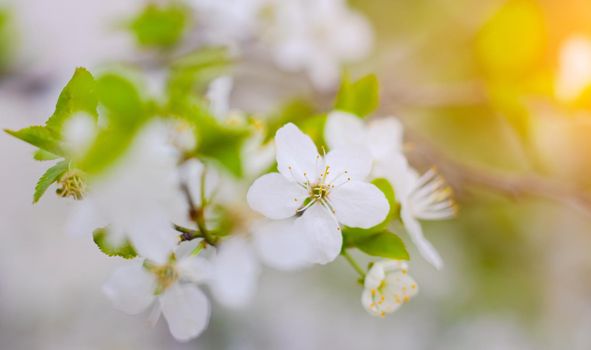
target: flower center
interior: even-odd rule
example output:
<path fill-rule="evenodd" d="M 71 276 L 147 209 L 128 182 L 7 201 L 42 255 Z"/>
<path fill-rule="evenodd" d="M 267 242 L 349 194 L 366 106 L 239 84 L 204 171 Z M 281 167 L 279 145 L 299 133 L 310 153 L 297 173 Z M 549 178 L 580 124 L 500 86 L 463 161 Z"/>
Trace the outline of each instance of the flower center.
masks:
<path fill-rule="evenodd" d="M 328 185 L 323 183 L 319 183 L 310 187 L 309 193 L 312 198 L 316 200 L 321 200 L 327 197 L 330 191 L 331 187 Z"/>
<path fill-rule="evenodd" d="M 148 266 L 149 271 L 155 275 L 157 284 L 155 292 L 156 296 L 157 295 L 161 294 L 179 279 L 179 275 L 175 267 L 172 263 L 168 263 L 168 264 L 160 266 Z"/>
<path fill-rule="evenodd" d="M 56 191 L 57 194 L 62 197 L 71 197 L 77 200 L 81 200 L 86 193 L 87 186 L 84 178 L 84 174 L 80 171 L 75 169 L 72 169 L 65 173 L 58 181 L 59 185 L 58 189 Z"/>

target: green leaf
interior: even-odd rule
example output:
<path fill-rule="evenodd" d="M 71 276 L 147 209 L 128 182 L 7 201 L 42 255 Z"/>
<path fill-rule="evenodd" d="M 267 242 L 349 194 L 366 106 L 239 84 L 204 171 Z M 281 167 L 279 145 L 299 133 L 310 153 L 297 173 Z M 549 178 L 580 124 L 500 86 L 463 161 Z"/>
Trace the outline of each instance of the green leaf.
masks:
<path fill-rule="evenodd" d="M 32 126 L 15 131 L 6 129 L 5 132 L 17 138 L 41 149 L 59 156 L 63 156 L 64 152 L 61 146 L 59 135 L 53 131 L 43 126 Z"/>
<path fill-rule="evenodd" d="M 175 4 L 167 6 L 159 6 L 155 4 L 148 4 L 131 23 L 130 28 L 136 39 L 139 45 L 147 47 L 169 47 L 174 45 L 181 39 L 187 28 L 189 20 L 186 8 Z"/>
<path fill-rule="evenodd" d="M 265 138 L 265 142 L 271 140 L 275 135 L 276 131 L 288 122 L 294 122 L 296 125 L 307 119 L 312 118 L 316 113 L 311 103 L 301 99 L 295 99 L 282 105 L 279 110 L 266 118 Z"/>
<path fill-rule="evenodd" d="M 189 97 L 194 97 L 196 89 L 205 89 L 211 80 L 225 73 L 231 65 L 231 59 L 227 48 L 221 47 L 206 47 L 189 54 L 172 63 L 169 78 L 167 84 L 167 91 L 170 99 L 175 101 Z"/>
<path fill-rule="evenodd" d="M 34 152 L 33 156 L 34 160 L 43 161 L 55 160 L 61 157 L 59 156 L 41 149 L 39 149 Z"/>
<path fill-rule="evenodd" d="M 240 126 L 231 126 L 219 123 L 216 119 L 203 109 L 194 114 L 194 121 L 196 128 L 198 144 L 197 151 L 198 155 L 216 160 L 232 174 L 237 177 L 243 176 L 243 171 L 241 155 L 242 151 L 242 146 L 249 134 L 248 129 Z"/>
<path fill-rule="evenodd" d="M 76 68 L 74 75 L 63 89 L 58 99 L 54 113 L 46 122 L 46 126 L 58 132 L 59 133 L 64 123 L 69 117 L 78 112 L 84 112 L 96 118 L 97 116 L 97 103 L 96 84 L 93 76 L 84 68 Z"/>
<path fill-rule="evenodd" d="M 390 210 L 387 217 L 381 225 L 382 226 L 386 225 L 392 220 L 399 216 L 400 206 L 396 199 L 394 189 L 391 184 L 387 179 L 383 178 L 377 178 L 371 181 L 385 196 L 390 206 Z"/>
<path fill-rule="evenodd" d="M 335 109 L 351 113 L 360 117 L 364 117 L 375 111 L 379 104 L 379 85 L 378 80 L 375 74 L 370 74 L 354 82 L 350 82 L 345 76 L 342 81 L 339 93 L 338 92 L 335 105 Z"/>
<path fill-rule="evenodd" d="M 57 163 L 53 166 L 48 169 L 41 177 L 38 181 L 35 187 L 34 196 L 33 202 L 35 203 L 39 201 L 50 185 L 54 183 L 59 180 L 62 175 L 69 169 L 69 162 L 64 160 Z"/>
<path fill-rule="evenodd" d="M 97 87 L 99 99 L 101 103 L 107 110 L 107 118 L 109 118 L 109 123 L 114 123 L 123 127 L 134 125 L 143 119 L 145 114 L 144 105 L 136 87 L 131 81 L 120 75 L 113 73 L 108 73 L 97 79 Z"/>
<path fill-rule="evenodd" d="M 150 119 L 151 115 L 144 104 L 136 87 L 132 82 L 121 76 L 113 73 L 108 73 L 97 79 L 97 89 L 100 103 L 105 109 L 105 116 L 107 120 L 107 126 L 100 131 L 84 157 L 78 164 L 81 169 L 90 174 L 96 174 L 104 170 L 118 159 L 128 149 L 137 133 L 146 122 Z"/>
<path fill-rule="evenodd" d="M 386 258 L 400 260 L 409 260 L 409 255 L 403 242 L 398 236 L 390 232 L 381 232 L 366 237 L 357 241 L 355 246 L 364 252 L 372 256 L 376 256 Z"/>
<path fill-rule="evenodd" d="M 343 240 L 343 248 L 352 247 L 356 246 L 357 242 L 367 238 L 375 234 L 383 231 L 383 227 L 376 227 L 368 229 L 356 228 L 348 227 L 346 226 L 342 228 Z"/>
<path fill-rule="evenodd" d="M 98 248 L 105 254 L 109 256 L 116 256 L 121 257 L 125 259 L 131 259 L 137 256 L 137 254 L 134 248 L 129 241 L 130 240 L 125 240 L 121 246 L 115 246 L 109 242 L 108 235 L 108 230 L 105 228 L 98 228 L 93 233 L 93 239 Z"/>

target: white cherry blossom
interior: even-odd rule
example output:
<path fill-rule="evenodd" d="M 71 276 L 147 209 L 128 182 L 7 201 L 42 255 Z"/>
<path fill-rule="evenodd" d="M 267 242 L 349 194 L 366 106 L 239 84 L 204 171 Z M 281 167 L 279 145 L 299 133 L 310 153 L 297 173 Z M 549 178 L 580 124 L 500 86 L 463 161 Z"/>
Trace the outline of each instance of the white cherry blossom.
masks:
<path fill-rule="evenodd" d="M 364 283 L 364 289 L 361 300 L 362 304 L 368 313 L 374 316 L 378 316 L 382 317 L 397 310 L 403 303 L 407 302 L 418 293 L 418 287 L 415 281 L 408 273 L 408 266 L 406 262 L 394 260 L 383 260 L 374 263 L 366 275 Z"/>
<path fill-rule="evenodd" d="M 135 259 L 124 266 L 117 269 L 103 287 L 103 291 L 112 302 L 117 309 L 129 314 L 139 314 L 154 305 L 153 316 L 162 313 L 168 324 L 171 333 L 178 341 L 187 341 L 198 336 L 208 325 L 210 314 L 210 305 L 206 296 L 194 283 L 207 281 L 210 270 L 208 261 L 198 256 L 185 255 L 187 256 L 174 257 L 164 264 L 156 264 L 152 262 Z"/>
<path fill-rule="evenodd" d="M 345 0 L 273 0 L 268 7 L 269 21 L 263 36 L 263 40 L 273 51 L 275 61 L 283 69 L 296 72 L 303 71 L 307 73 L 315 86 L 324 90 L 332 88 L 338 83 L 340 73 L 343 64 L 359 61 L 367 56 L 372 46 L 373 38 L 372 30 L 367 20 L 360 14 L 349 7 Z"/>
<path fill-rule="evenodd" d="M 401 207 L 400 213 L 401 219 L 409 235 L 423 257 L 439 270 L 443 267 L 443 262 L 438 252 L 424 236 L 419 220 L 441 220 L 453 217 L 456 212 L 456 207 L 451 197 L 452 193 L 450 189 L 433 168 L 421 176 L 409 166 L 407 160 L 402 155 L 393 156 L 384 175 L 392 184 Z"/>
<path fill-rule="evenodd" d="M 196 13 L 199 34 L 203 37 L 200 38 L 207 43 L 224 45 L 234 48 L 242 42 L 254 36 L 258 33 L 259 16 L 266 0 L 187 0 L 190 5 L 195 9 Z"/>
<path fill-rule="evenodd" d="M 165 263 L 169 253 L 177 244 L 177 235 L 171 225 L 171 221 L 187 212 L 186 204 L 179 189 L 179 180 L 177 168 L 178 153 L 169 143 L 167 125 L 160 123 L 153 123 L 140 132 L 130 149 L 115 166 L 106 173 L 91 179 L 87 196 L 81 201 L 75 203 L 73 217 L 68 226 L 68 231 L 75 234 L 90 234 L 95 228 L 108 227 L 109 237 L 113 244 L 121 244 L 125 239 L 129 239 L 140 255 L 159 263 Z"/>
<path fill-rule="evenodd" d="M 255 252 L 250 241 L 243 235 L 236 234 L 221 243 L 212 259 L 212 276 L 210 283 L 214 297 L 222 304 L 228 307 L 237 308 L 243 307 L 254 297 L 257 287 L 258 277 L 260 273 L 260 266 Z"/>
<path fill-rule="evenodd" d="M 325 128 L 325 138 L 328 145 L 331 149 L 349 147 L 355 147 L 364 149 L 370 154 L 374 161 L 374 171 L 379 171 L 383 164 L 389 162 L 391 155 L 402 153 L 403 149 L 403 126 L 397 118 L 393 117 L 385 117 L 372 120 L 365 124 L 363 120 L 352 114 L 338 110 L 329 113 Z"/>
<path fill-rule="evenodd" d="M 386 178 L 394 188 L 397 200 L 401 207 L 401 219 L 409 235 L 423 257 L 438 269 L 442 267 L 443 263 L 439 254 L 429 241 L 424 237 L 420 223 L 417 219 L 430 220 L 438 220 L 450 218 L 455 214 L 455 206 L 451 197 L 451 189 L 445 185 L 445 181 L 432 170 L 421 176 L 410 166 L 402 152 L 403 135 L 403 128 L 399 121 L 393 117 L 383 118 L 371 121 L 366 125 L 360 118 L 345 112 L 336 111 L 329 114 L 325 131 L 325 137 L 329 146 L 333 148 L 352 146 L 368 150 L 374 161 L 373 176 Z"/>
<path fill-rule="evenodd" d="M 389 210 L 389 205 L 383 193 L 374 185 L 364 181 L 371 169 L 371 159 L 362 151 L 355 149 L 335 149 L 324 156 L 320 156 L 312 140 L 290 122 L 278 130 L 275 137 L 276 156 L 279 173 L 266 174 L 256 180 L 248 191 L 247 200 L 251 208 L 272 220 L 285 220 L 280 231 L 297 235 L 312 248 L 311 262 L 324 264 L 334 260 L 341 250 L 342 236 L 339 224 L 355 227 L 369 228 L 378 224 L 385 219 Z"/>

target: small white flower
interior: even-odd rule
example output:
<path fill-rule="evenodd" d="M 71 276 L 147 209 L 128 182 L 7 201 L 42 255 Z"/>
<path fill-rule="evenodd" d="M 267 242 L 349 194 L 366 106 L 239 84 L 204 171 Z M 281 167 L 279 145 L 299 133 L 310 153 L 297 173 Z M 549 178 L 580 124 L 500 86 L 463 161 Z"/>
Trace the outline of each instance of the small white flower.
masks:
<path fill-rule="evenodd" d="M 76 202 L 74 217 L 70 223 L 68 230 L 73 233 L 91 233 L 95 228 L 108 226 L 109 238 L 113 244 L 121 244 L 127 237 L 140 255 L 158 263 L 164 263 L 178 242 L 177 234 L 171 226 L 171 221 L 187 212 L 186 203 L 179 189 L 179 180 L 177 168 L 178 154 L 168 141 L 168 128 L 162 123 L 153 123 L 141 131 L 124 157 L 106 173 L 92 179 L 88 193 L 84 200 Z"/>
<path fill-rule="evenodd" d="M 305 71 L 309 76 L 316 87 L 320 89 L 329 89 L 334 87 L 338 82 L 342 64 L 358 61 L 366 57 L 372 47 L 373 35 L 371 28 L 367 20 L 357 12 L 351 9 L 344 0 L 273 0 L 269 6 L 270 22 L 266 30 L 264 39 L 274 52 L 275 61 L 281 68 L 291 71 Z"/>
<path fill-rule="evenodd" d="M 178 341 L 187 341 L 198 336 L 208 325 L 210 314 L 210 304 L 204 293 L 192 283 L 205 281 L 209 274 L 207 261 L 200 257 L 187 255 L 160 265 L 138 259 L 131 261 L 127 265 L 116 270 L 103 287 L 104 292 L 114 305 L 118 309 L 129 314 L 139 314 L 155 303 L 156 317 L 162 312 L 167 321 L 171 333 Z"/>
<path fill-rule="evenodd" d="M 364 307 L 370 315 L 383 317 L 387 314 L 396 311 L 403 303 L 407 302 L 418 293 L 418 287 L 415 281 L 408 273 L 408 266 L 406 262 L 394 260 L 384 260 L 374 263 L 366 275 L 364 283 L 364 289 L 361 300 Z"/>
<path fill-rule="evenodd" d="M 329 114 L 325 130 L 325 138 L 329 146 L 333 148 L 352 146 L 368 150 L 374 161 L 373 176 L 386 178 L 392 185 L 401 208 L 401 219 L 407 230 L 409 235 L 423 257 L 437 268 L 441 268 L 443 264 L 441 257 L 432 245 L 424 236 L 418 219 L 429 220 L 438 220 L 450 218 L 455 214 L 455 206 L 451 198 L 451 189 L 445 185 L 445 181 L 432 170 L 420 177 L 415 170 L 410 167 L 402 152 L 403 138 L 403 128 L 399 121 L 392 117 L 379 119 L 369 122 L 367 127 L 360 118 L 345 112 L 336 111 Z"/>
<path fill-rule="evenodd" d="M 187 0 L 193 6 L 197 13 L 197 20 L 199 33 L 204 41 L 211 44 L 217 44 L 226 45 L 231 48 L 235 47 L 243 41 L 248 39 L 257 34 L 259 14 L 266 0 Z"/>
<path fill-rule="evenodd" d="M 230 238 L 222 242 L 218 247 L 215 256 L 211 259 L 213 272 L 210 281 L 212 293 L 220 303 L 226 306 L 234 308 L 244 307 L 252 298 L 256 292 L 258 277 L 260 270 L 260 266 L 251 243 L 246 238 L 239 235 L 235 235 Z"/>
<path fill-rule="evenodd" d="M 375 186 L 364 181 L 371 169 L 371 159 L 363 151 L 339 149 L 333 150 L 324 157 L 320 156 L 312 140 L 294 125 L 289 123 L 278 130 L 275 137 L 276 155 L 279 173 L 266 174 L 255 181 L 248 191 L 247 198 L 250 207 L 270 219 L 277 220 L 286 220 L 281 231 L 299 235 L 298 239 L 306 241 L 313 250 L 311 261 L 317 263 L 324 264 L 334 260 L 341 250 L 342 238 L 339 223 L 353 227 L 369 228 L 378 224 L 385 219 L 389 210 L 389 205 L 383 193 Z"/>
<path fill-rule="evenodd" d="M 441 220 L 453 217 L 456 212 L 455 204 L 451 198 L 452 192 L 443 179 L 432 169 L 420 176 L 408 164 L 407 160 L 402 155 L 393 156 L 384 175 L 392 184 L 401 207 L 401 219 L 409 235 L 423 257 L 438 269 L 443 268 L 443 262 L 438 252 L 428 240 L 424 237 L 421 225 L 418 219 L 427 220 Z"/>
<path fill-rule="evenodd" d="M 374 167 L 378 170 L 382 165 L 382 163 L 388 163 L 392 154 L 402 153 L 403 149 L 403 126 L 397 118 L 392 117 L 388 117 L 371 120 L 367 125 L 358 117 L 349 113 L 337 110 L 328 114 L 325 130 L 325 139 L 329 147 L 332 149 L 348 147 L 357 147 L 367 150 L 374 160 Z"/>

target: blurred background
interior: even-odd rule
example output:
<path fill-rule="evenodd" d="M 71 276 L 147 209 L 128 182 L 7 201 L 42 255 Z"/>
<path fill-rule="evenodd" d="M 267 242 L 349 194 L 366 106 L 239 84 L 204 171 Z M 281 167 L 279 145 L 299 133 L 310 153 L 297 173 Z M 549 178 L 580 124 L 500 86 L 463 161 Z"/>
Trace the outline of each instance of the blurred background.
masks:
<path fill-rule="evenodd" d="M 32 147 L 6 135 L 0 135 L 0 240 L 0 348 L 5 349 L 429 349 L 562 349 L 591 350 L 591 126 L 591 3 L 587 0 L 356 0 L 349 3 L 370 21 L 374 34 L 374 47 L 369 59 L 347 68 L 354 74 L 376 72 L 381 82 L 381 114 L 401 117 L 408 130 L 409 156 L 418 169 L 435 164 L 454 188 L 461 212 L 454 220 L 425 224 L 426 233 L 442 254 L 446 267 L 437 272 L 413 252 L 412 273 L 422 289 L 419 295 L 387 319 L 372 318 L 362 308 L 354 274 L 344 261 L 302 272 L 284 273 L 265 270 L 255 302 L 240 313 L 215 305 L 211 324 L 202 336 L 190 343 L 180 344 L 170 336 L 162 319 L 153 329 L 143 316 L 128 316 L 113 309 L 99 289 L 120 261 L 101 255 L 91 241 L 64 235 L 70 203 L 50 194 L 33 207 L 31 200 L 33 186 L 46 166 L 31 160 Z M 60 90 L 78 65 L 98 70 L 118 62 L 151 59 L 121 24 L 138 12 L 141 1 L 7 0 L 0 2 L 0 127 L 16 129 L 43 122 L 50 114 Z M 305 79 L 279 71 L 259 75 L 255 65 L 237 70 L 238 85 L 233 96 L 236 104 L 266 111 L 288 96 L 314 96 L 322 104 L 335 96 L 333 91 L 314 92 Z"/>

